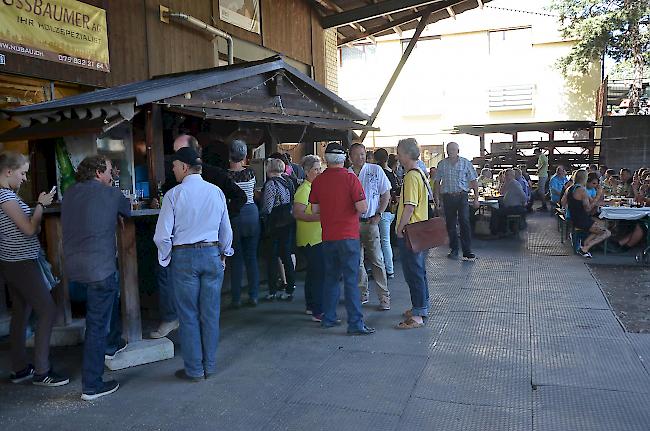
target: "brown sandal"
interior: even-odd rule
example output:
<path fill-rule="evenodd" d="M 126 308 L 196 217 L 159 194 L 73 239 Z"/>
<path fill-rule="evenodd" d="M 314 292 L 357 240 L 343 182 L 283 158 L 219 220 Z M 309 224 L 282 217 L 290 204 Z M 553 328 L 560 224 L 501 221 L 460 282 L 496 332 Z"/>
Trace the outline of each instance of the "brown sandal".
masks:
<path fill-rule="evenodd" d="M 420 323 L 411 318 L 408 318 L 408 319 L 404 321 L 399 323 L 396 328 L 399 329 L 404 329 L 402 330 L 420 328 L 424 326 L 424 323 Z"/>

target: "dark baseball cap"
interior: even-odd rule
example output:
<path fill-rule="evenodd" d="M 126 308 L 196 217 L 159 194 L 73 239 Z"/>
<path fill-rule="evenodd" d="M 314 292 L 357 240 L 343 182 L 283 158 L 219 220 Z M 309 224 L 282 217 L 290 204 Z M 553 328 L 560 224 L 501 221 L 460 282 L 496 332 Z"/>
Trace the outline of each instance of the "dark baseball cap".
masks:
<path fill-rule="evenodd" d="M 201 166 L 202 164 L 200 157 L 196 151 L 189 147 L 181 147 L 172 157 L 172 161 L 177 160 L 187 164 L 191 166 Z"/>
<path fill-rule="evenodd" d="M 330 142 L 327 146 L 325 152 L 327 154 L 340 154 L 345 155 L 346 153 L 344 147 L 340 144 L 336 142 Z"/>

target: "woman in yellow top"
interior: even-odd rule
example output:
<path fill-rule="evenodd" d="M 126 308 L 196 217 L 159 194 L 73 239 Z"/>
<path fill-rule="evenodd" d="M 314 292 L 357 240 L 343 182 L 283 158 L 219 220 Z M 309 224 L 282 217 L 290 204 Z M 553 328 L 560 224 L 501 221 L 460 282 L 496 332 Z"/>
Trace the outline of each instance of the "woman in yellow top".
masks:
<path fill-rule="evenodd" d="M 428 317 L 428 302 L 429 296 L 425 265 L 426 251 L 415 253 L 409 249 L 404 240 L 404 230 L 407 225 L 428 219 L 428 188 L 424 176 L 417 167 L 416 163 L 420 154 L 419 146 L 416 140 L 412 138 L 399 140 L 397 148 L 398 158 L 405 171 L 404 182 L 398 208 L 396 232 L 404 276 L 410 291 L 412 307 L 404 313 L 405 320 L 398 324 L 397 329 L 412 329 L 422 327 L 424 318 Z"/>
<path fill-rule="evenodd" d="M 324 263 L 322 245 L 322 231 L 319 214 L 313 214 L 309 200 L 312 184 L 315 179 L 321 172 L 321 159 L 315 155 L 307 155 L 303 159 L 301 164 L 304 170 L 306 179 L 298 188 L 294 196 L 293 215 L 297 221 L 296 232 L 296 242 L 298 247 L 302 247 L 308 260 L 305 281 L 306 314 L 312 315 L 312 321 L 321 322 L 322 318 L 322 297 L 324 273 L 323 274 Z"/>

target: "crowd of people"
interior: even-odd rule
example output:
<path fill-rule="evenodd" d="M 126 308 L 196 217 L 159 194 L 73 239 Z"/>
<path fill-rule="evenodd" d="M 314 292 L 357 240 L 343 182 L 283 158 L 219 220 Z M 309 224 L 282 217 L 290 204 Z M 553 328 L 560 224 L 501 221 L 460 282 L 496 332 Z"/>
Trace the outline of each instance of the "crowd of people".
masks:
<path fill-rule="evenodd" d="M 370 302 L 370 272 L 379 311 L 391 311 L 390 279 L 394 278 L 393 242 L 399 250 L 403 273 L 410 292 L 411 307 L 403 312 L 395 328 L 405 330 L 423 327 L 429 312 L 429 293 L 425 262 L 427 251 L 413 252 L 403 235 L 408 225 L 425 221 L 434 215 L 445 215 L 451 259 L 474 260 L 469 210 L 479 206 L 479 187 L 495 186 L 491 171 L 484 169 L 479 176 L 469 160 L 459 156 L 458 143 L 447 143 L 447 157 L 428 172 L 421 165 L 419 144 L 412 138 L 399 140 L 396 156 L 379 149 L 374 155 L 375 163 L 369 163 L 364 145 L 354 143 L 348 151 L 338 142 L 328 144 L 323 157 L 307 155 L 296 165 L 286 154 L 274 153 L 266 162 L 266 179 L 260 191 L 255 171 L 245 165 L 249 147 L 242 138 L 229 141 L 229 170 L 203 163 L 197 139 L 183 134 L 174 141 L 174 153 L 166 161 L 168 174 L 162 202 L 152 201 L 160 210 L 153 239 L 158 251 L 159 325 L 149 336 L 160 338 L 179 328 L 184 368 L 175 372 L 178 378 L 194 382 L 212 377 L 216 373 L 222 286 L 226 265 L 230 266 L 230 309 L 259 306 L 259 301 L 293 301 L 296 287 L 296 252 L 306 257 L 305 312 L 324 329 L 342 325 L 336 310 L 343 289 L 349 335 L 370 335 L 376 331 L 364 321 L 362 306 Z M 77 167 L 77 182 L 66 191 L 61 207 L 64 262 L 67 279 L 87 290 L 86 336 L 82 369 L 82 400 L 92 400 L 116 391 L 120 386 L 115 380 L 103 381 L 104 360 L 115 356 L 127 346 L 121 335 L 115 235 L 123 219 L 131 215 L 131 203 L 113 184 L 111 161 L 101 155 L 85 158 Z M 16 193 L 26 178 L 30 163 L 25 156 L 8 152 L 0 154 L 0 269 L 12 299 L 11 345 L 12 383 L 31 379 L 35 385 L 60 386 L 69 383 L 69 378 L 56 373 L 49 362 L 49 339 L 57 310 L 50 294 L 48 270 L 38 238 L 44 208 L 51 204 L 56 190 L 39 195 L 35 208 L 30 208 Z M 648 204 L 650 196 L 650 171 L 645 168 L 632 174 L 623 169 L 617 179 L 606 169 L 577 170 L 571 182 L 561 166 L 548 183 L 552 202 L 566 203 L 576 226 L 591 232 L 582 245 L 582 254 L 611 233 L 592 218 L 595 206 L 608 186 Z M 546 209 L 545 195 L 548 161 L 539 153 L 537 195 L 524 169 L 507 169 L 499 175 L 496 185 L 502 194 L 501 207 L 496 213 L 494 230 L 501 231 L 503 216 L 526 213 L 536 196 L 542 198 L 542 210 Z M 34 365 L 28 360 L 24 342 L 31 309 L 37 314 Z M 265 240 L 268 294 L 260 298 L 259 245 Z M 629 245 L 638 235 L 634 230 L 623 240 Z M 242 298 L 244 272 L 247 280 L 247 296 Z"/>

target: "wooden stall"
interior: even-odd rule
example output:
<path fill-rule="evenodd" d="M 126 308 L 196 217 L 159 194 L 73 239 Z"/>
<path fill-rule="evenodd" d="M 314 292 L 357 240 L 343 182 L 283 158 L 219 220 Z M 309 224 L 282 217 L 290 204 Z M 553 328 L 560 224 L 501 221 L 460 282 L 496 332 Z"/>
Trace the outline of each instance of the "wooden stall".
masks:
<path fill-rule="evenodd" d="M 138 275 L 137 229 L 140 220 L 155 221 L 157 210 L 147 208 L 148 199 L 157 196 L 165 177 L 164 157 L 171 153 L 174 136 L 182 132 L 194 134 L 203 148 L 203 161 L 217 165 L 227 160 L 227 141 L 230 136 L 248 136 L 250 154 L 262 160 L 280 144 L 291 143 L 304 146 L 306 154 L 313 152 L 316 142 L 335 140 L 348 143 L 353 130 L 363 130 L 367 116 L 287 63 L 280 55 L 263 60 L 164 76 L 49 102 L 1 111 L 20 126 L 0 135 L 0 141 L 29 140 L 33 177 L 31 183 L 34 192 L 47 189 L 56 183 L 63 192 L 61 199 L 65 199 L 65 184 L 71 174 L 70 169 L 87 155 L 106 154 L 120 170 L 115 175 L 123 192 L 143 198 L 117 237 L 124 336 L 129 343 L 133 362 L 107 364 L 113 369 L 159 360 L 169 356 L 170 340 L 143 340 Z M 64 282 L 55 294 L 59 310 L 58 322 L 63 328 L 72 324 L 67 283 L 63 269 L 59 210 L 49 208 L 44 222 L 48 258 Z M 152 240 L 144 246 L 155 247 Z"/>
<path fill-rule="evenodd" d="M 524 154 L 522 150 L 531 150 L 535 148 L 542 148 L 548 151 L 549 166 L 563 165 L 567 167 L 598 163 L 598 141 L 594 136 L 595 121 L 553 121 L 548 122 L 514 123 L 471 125 L 458 125 L 454 127 L 454 133 L 478 136 L 480 140 L 480 156 L 473 159 L 473 163 L 478 166 L 488 165 L 495 169 L 502 169 L 525 164 L 528 168 L 534 168 L 537 158 L 530 155 Z M 490 152 L 486 148 L 486 135 L 509 135 L 511 139 L 492 141 L 490 145 Z M 543 137 L 533 140 L 520 138 L 527 132 L 538 132 Z"/>

